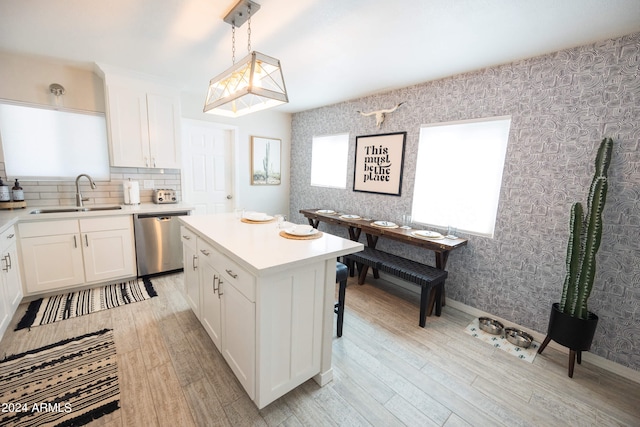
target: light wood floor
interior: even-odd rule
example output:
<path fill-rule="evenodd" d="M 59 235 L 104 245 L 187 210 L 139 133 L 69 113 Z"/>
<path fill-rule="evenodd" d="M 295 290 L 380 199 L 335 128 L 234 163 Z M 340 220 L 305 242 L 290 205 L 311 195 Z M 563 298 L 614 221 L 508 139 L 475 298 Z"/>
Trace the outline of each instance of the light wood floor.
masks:
<path fill-rule="evenodd" d="M 334 338 L 333 360 L 334 380 L 321 389 L 312 379 L 260 411 L 249 399 L 181 296 L 182 274 L 152 278 L 159 294 L 158 298 L 57 323 L 17 332 L 12 331 L 27 306 L 22 305 L 0 345 L 0 356 L 21 352 L 102 328 L 113 328 L 117 347 L 122 409 L 93 422 L 94 426 L 329 426 L 463 426 L 554 426 L 558 425 L 601 426 L 640 426 L 640 385 L 588 364 L 577 365 L 573 380 L 567 377 L 567 356 L 550 347 L 530 365 L 465 334 L 464 329 L 473 317 L 446 306 L 440 318 L 428 317 L 426 329 L 418 328 L 418 297 L 398 296 L 380 289 L 381 284 L 348 285 L 343 338 Z"/>

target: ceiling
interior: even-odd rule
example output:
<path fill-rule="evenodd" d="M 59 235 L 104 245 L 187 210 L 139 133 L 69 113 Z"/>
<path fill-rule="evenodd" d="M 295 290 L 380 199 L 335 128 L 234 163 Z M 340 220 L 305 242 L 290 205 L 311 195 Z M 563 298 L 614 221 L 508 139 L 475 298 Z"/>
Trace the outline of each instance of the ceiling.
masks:
<path fill-rule="evenodd" d="M 251 21 L 251 49 L 280 59 L 290 100 L 289 104 L 276 108 L 285 112 L 297 112 L 414 84 L 590 43 L 640 31 L 640 0 L 283 0 L 255 0 L 262 6 Z M 222 20 L 236 0 L 0 0 L 0 50 L 65 60 L 79 66 L 93 67 L 94 61 L 169 79 L 186 91 L 205 96 L 209 79 L 231 66 L 231 27 Z M 236 31 L 236 58 L 247 54 L 247 23 Z"/>

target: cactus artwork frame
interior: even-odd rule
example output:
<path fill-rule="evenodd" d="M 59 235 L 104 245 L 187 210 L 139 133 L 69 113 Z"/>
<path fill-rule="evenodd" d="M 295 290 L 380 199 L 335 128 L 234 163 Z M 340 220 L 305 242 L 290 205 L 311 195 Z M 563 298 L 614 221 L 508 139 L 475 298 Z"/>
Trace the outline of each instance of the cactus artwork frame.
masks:
<path fill-rule="evenodd" d="M 251 136 L 251 144 L 250 151 L 251 155 L 250 164 L 250 181 L 251 185 L 281 185 L 281 140 L 275 138 Z"/>

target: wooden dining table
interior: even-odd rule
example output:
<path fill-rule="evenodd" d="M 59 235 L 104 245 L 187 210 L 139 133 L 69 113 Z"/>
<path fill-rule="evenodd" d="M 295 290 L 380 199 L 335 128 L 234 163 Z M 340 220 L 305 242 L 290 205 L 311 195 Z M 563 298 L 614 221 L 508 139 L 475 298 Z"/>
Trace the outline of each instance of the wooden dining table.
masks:
<path fill-rule="evenodd" d="M 375 248 L 380 237 L 385 238 L 423 248 L 435 253 L 435 267 L 445 271 L 448 258 L 451 251 L 467 245 L 467 239 L 459 238 L 452 239 L 447 237 L 435 239 L 430 239 L 413 235 L 418 230 L 414 228 L 407 229 L 399 227 L 395 228 L 375 226 L 374 222 L 385 218 L 370 219 L 361 217 L 349 219 L 348 215 L 358 215 L 354 214 L 335 212 L 331 213 L 321 209 L 302 209 L 298 211 L 307 218 L 310 225 L 316 228 L 322 222 L 347 228 L 350 240 L 359 241 L 362 233 L 366 234 L 367 246 Z"/>
<path fill-rule="evenodd" d="M 446 270 L 447 261 L 451 251 L 467 245 L 467 239 L 446 237 L 435 239 L 430 239 L 423 237 L 419 237 L 413 234 L 418 229 L 397 227 L 382 227 L 374 225 L 374 221 L 386 221 L 382 219 L 373 219 L 360 216 L 356 214 L 338 212 L 326 209 L 301 209 L 299 212 L 306 217 L 310 225 L 317 229 L 320 223 L 323 222 L 347 228 L 350 240 L 359 241 L 361 234 L 365 233 L 368 247 L 375 249 L 380 237 L 385 238 L 419 247 L 434 252 L 436 269 Z M 432 314 L 435 303 L 435 292 L 430 295 L 428 314 Z M 362 266 L 361 276 L 366 276 L 368 266 Z M 443 285 L 442 294 L 442 305 L 445 306 L 445 290 Z M 373 269 L 374 278 L 379 278 L 378 270 Z"/>

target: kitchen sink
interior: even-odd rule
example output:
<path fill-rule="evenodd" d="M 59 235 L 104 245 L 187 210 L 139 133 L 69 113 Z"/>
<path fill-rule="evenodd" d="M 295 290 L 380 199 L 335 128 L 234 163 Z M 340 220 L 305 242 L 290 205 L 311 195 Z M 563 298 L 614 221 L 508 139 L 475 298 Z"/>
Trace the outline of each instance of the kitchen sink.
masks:
<path fill-rule="evenodd" d="M 31 210 L 30 214 L 60 213 L 81 212 L 101 211 L 112 210 L 119 210 L 123 207 L 119 205 L 108 205 L 106 206 L 97 206 L 75 207 L 44 208 Z"/>

